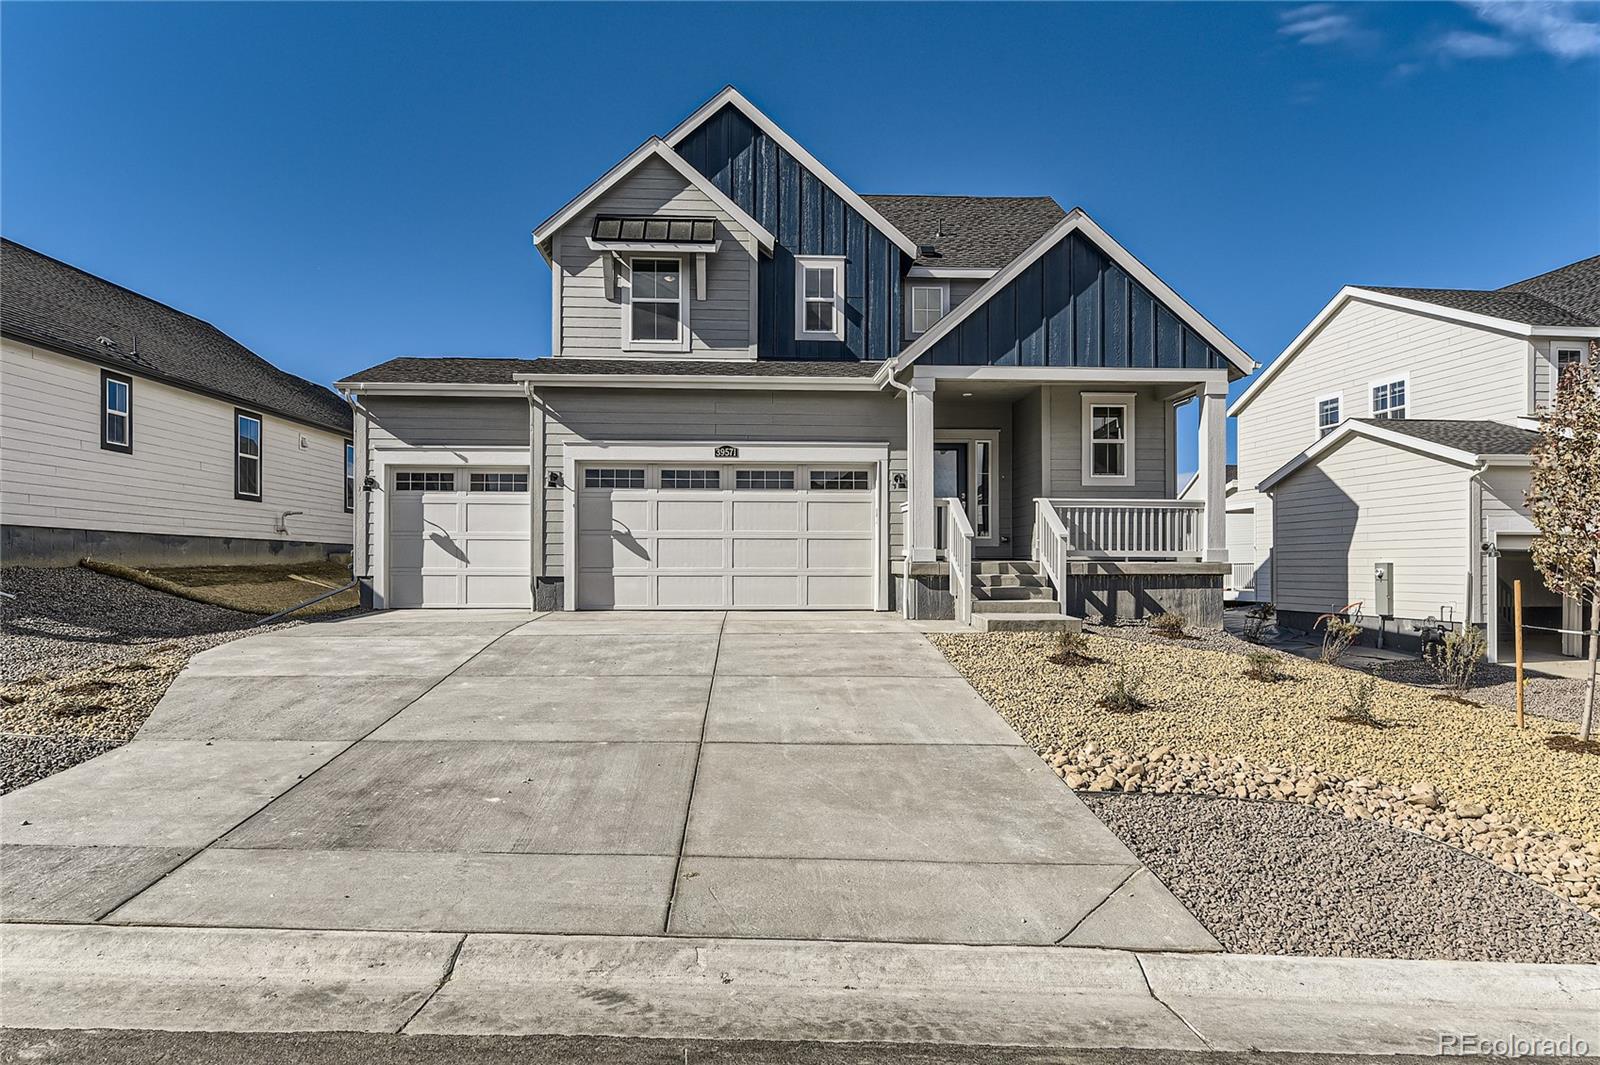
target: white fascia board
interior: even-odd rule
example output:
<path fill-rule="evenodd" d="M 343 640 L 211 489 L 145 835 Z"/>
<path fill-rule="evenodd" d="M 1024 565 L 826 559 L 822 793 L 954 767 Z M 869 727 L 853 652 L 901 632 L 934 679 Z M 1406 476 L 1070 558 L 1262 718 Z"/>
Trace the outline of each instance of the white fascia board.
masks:
<path fill-rule="evenodd" d="M 810 170 L 831 190 L 894 242 L 908 257 L 916 258 L 918 245 L 899 230 L 740 93 L 731 85 L 724 88 L 665 136 L 665 143 L 674 148 L 705 121 L 727 104 L 731 104 L 780 145 L 803 166 Z"/>
<path fill-rule="evenodd" d="M 1400 447 L 1469 468 L 1479 465 L 1480 457 L 1474 453 L 1436 443 L 1362 422 L 1347 421 L 1275 471 L 1256 486 L 1257 491 L 1267 492 L 1303 467 L 1319 460 L 1321 456 L 1357 436 Z"/>
<path fill-rule="evenodd" d="M 701 191 L 720 209 L 755 237 L 763 250 L 770 253 L 776 244 L 773 235 L 689 164 L 661 138 L 652 137 L 533 230 L 533 238 L 542 255 L 549 261 L 548 241 L 555 233 L 649 158 L 661 159 L 675 170 L 689 183 Z"/>
<path fill-rule="evenodd" d="M 514 381 L 535 383 L 542 388 L 550 387 L 700 389 L 788 390 L 811 391 L 875 391 L 883 387 L 877 376 L 870 378 L 802 377 L 754 377 L 743 375 L 582 374 L 562 373 L 558 374 L 513 374 Z"/>
<path fill-rule="evenodd" d="M 1056 245 L 1074 232 L 1081 232 L 1116 264 L 1175 312 L 1180 319 L 1225 356 L 1237 369 L 1247 374 L 1255 371 L 1257 364 L 1229 338 L 1184 300 L 1153 272 L 1111 237 L 1080 208 L 1075 207 L 1026 251 L 986 281 L 957 308 L 901 353 L 897 360 L 897 368 L 909 366 L 1004 287 Z"/>
<path fill-rule="evenodd" d="M 914 266 L 907 271 L 907 277 L 911 279 L 957 279 L 986 280 L 996 274 L 999 270 L 990 268 L 969 268 Z"/>
<path fill-rule="evenodd" d="M 356 380 L 334 382 L 334 388 L 360 395 L 465 396 L 524 395 L 523 387 L 513 383 L 377 382 L 364 382 Z"/>
<path fill-rule="evenodd" d="M 1229 408 L 1229 416 L 1237 416 L 1255 397 L 1306 345 L 1330 318 L 1353 299 L 1414 314 L 1452 321 L 1479 328 L 1522 337 L 1539 337 L 1600 338 L 1600 327 L 1573 327 L 1535 326 L 1354 286 L 1345 286 L 1335 296 L 1267 367 L 1264 373 L 1253 382 Z"/>

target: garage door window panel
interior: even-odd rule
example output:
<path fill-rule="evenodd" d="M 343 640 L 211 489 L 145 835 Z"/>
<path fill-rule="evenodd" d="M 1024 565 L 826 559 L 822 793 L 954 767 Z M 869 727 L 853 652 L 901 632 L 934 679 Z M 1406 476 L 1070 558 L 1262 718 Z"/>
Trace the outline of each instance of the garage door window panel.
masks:
<path fill-rule="evenodd" d="M 454 473 L 448 472 L 400 471 L 396 476 L 396 490 L 400 492 L 454 492 Z"/>
<path fill-rule="evenodd" d="M 721 471 L 717 469 L 663 469 L 660 474 L 660 488 L 671 490 L 718 490 L 721 486 Z"/>
<path fill-rule="evenodd" d="M 810 488 L 815 491 L 835 491 L 864 490 L 869 487 L 869 476 L 866 470 L 835 470 L 815 469 L 810 472 L 809 483 Z"/>
<path fill-rule="evenodd" d="M 469 477 L 469 492 L 494 492 L 525 493 L 528 489 L 528 475 L 524 473 L 471 473 Z"/>
<path fill-rule="evenodd" d="M 735 489 L 745 491 L 792 491 L 795 487 L 795 472 L 791 470 L 758 470 L 742 469 L 735 472 Z"/>
<path fill-rule="evenodd" d="M 591 489 L 606 488 L 641 489 L 645 487 L 645 470 L 641 468 L 590 468 L 585 471 L 584 486 Z"/>

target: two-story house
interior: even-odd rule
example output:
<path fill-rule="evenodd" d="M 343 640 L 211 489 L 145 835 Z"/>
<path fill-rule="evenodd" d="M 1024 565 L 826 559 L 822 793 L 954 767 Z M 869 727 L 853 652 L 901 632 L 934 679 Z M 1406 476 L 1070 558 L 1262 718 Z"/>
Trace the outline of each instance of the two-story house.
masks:
<path fill-rule="evenodd" d="M 359 406 L 356 432 L 363 486 L 357 509 L 359 563 L 376 606 L 528 606 L 563 609 L 858 608 L 1011 622 L 1186 604 L 1198 620 L 1220 624 L 1225 388 L 1255 365 L 1241 350 L 1080 210 L 1064 211 L 1049 197 L 860 196 L 735 89 L 724 89 L 663 137 L 651 137 L 537 227 L 532 240 L 551 273 L 552 355 L 539 359 L 397 358 L 338 383 Z M 1174 404 L 1199 399 L 1202 491 L 1177 501 Z"/>
<path fill-rule="evenodd" d="M 72 565 L 85 556 L 140 565 L 311 561 L 349 550 L 355 500 L 355 458 L 350 407 L 336 392 L 279 369 L 203 320 L 11 241 L 0 243 L 0 556 L 6 565 Z"/>
<path fill-rule="evenodd" d="M 1233 405 L 1230 412 L 1238 421 L 1238 490 L 1231 504 L 1250 508 L 1255 541 L 1238 552 L 1254 558 L 1253 598 L 1274 603 L 1285 624 L 1307 629 L 1317 616 L 1353 603 L 1392 640 L 1411 645 L 1427 620 L 1487 627 L 1491 660 L 1498 660 L 1510 640 L 1511 582 L 1523 580 L 1527 623 L 1551 628 L 1579 629 L 1579 605 L 1550 594 L 1529 560 L 1535 529 L 1526 507 L 1530 459 L 1541 410 L 1550 403 L 1561 370 L 1590 359 L 1590 342 L 1600 337 L 1600 256 L 1495 290 L 1447 290 L 1361 286 L 1343 288 Z M 1582 653 L 1579 637 L 1529 634 L 1535 648 L 1571 655 Z"/>

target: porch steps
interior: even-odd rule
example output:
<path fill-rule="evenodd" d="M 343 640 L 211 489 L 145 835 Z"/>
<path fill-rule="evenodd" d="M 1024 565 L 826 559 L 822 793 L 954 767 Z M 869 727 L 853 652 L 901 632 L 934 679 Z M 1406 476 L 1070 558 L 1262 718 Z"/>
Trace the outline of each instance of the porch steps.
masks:
<path fill-rule="evenodd" d="M 1030 561 L 984 560 L 973 563 L 973 626 L 981 631 L 1081 631 L 1082 619 L 1063 616 L 1059 602 L 1037 564 Z"/>

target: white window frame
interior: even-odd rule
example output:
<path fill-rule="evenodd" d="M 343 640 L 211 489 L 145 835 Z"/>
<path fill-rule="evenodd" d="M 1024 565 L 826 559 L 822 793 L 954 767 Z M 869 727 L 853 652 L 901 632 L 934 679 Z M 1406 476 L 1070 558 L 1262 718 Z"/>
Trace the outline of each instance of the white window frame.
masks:
<path fill-rule="evenodd" d="M 1552 396 L 1559 383 L 1562 370 L 1559 357 L 1560 350 L 1576 349 L 1578 353 L 1578 360 L 1577 365 L 1582 366 L 1588 362 L 1588 343 L 1583 341 L 1551 341 L 1549 348 L 1549 357 L 1552 370 Z"/>
<path fill-rule="evenodd" d="M 1345 420 L 1342 391 L 1317 395 L 1313 400 L 1313 422 L 1315 439 L 1320 439 L 1336 430 Z M 1324 427 L 1322 423 L 1322 405 L 1330 400 L 1337 404 L 1337 417 L 1332 424 Z"/>
<path fill-rule="evenodd" d="M 689 296 L 691 280 L 685 270 L 686 260 L 680 255 L 657 253 L 640 253 L 629 257 L 626 284 L 618 285 L 620 298 L 622 350 L 640 352 L 686 352 L 690 350 L 690 301 Z M 679 312 L 679 336 L 670 340 L 638 340 L 632 336 L 632 298 L 634 263 L 636 261 L 667 261 L 677 263 L 679 280 L 678 304 Z M 671 302 L 650 300 L 644 302 Z"/>
<path fill-rule="evenodd" d="M 935 326 L 949 311 L 949 287 L 944 284 L 911 284 L 908 302 L 908 321 L 907 328 L 908 336 L 919 336 Z M 938 293 L 938 316 L 921 330 L 917 328 L 917 311 L 916 300 L 917 292 L 931 291 Z"/>
<path fill-rule="evenodd" d="M 1136 394 L 1129 392 L 1085 392 L 1081 394 L 1082 448 L 1082 481 L 1084 485 L 1108 485 L 1133 486 L 1136 482 L 1135 442 L 1136 438 Z M 1122 406 L 1125 410 L 1125 434 L 1122 444 L 1124 451 L 1124 472 L 1119 475 L 1094 475 L 1093 469 L 1092 408 L 1096 406 Z"/>
<path fill-rule="evenodd" d="M 843 340 L 845 267 L 845 256 L 796 255 L 795 260 L 795 340 Z M 833 329 L 826 331 L 808 331 L 805 327 L 805 313 L 807 302 L 805 290 L 805 274 L 808 269 L 831 269 L 834 274 L 833 315 Z"/>
<path fill-rule="evenodd" d="M 1399 374 L 1368 382 L 1366 394 L 1369 408 L 1369 417 L 1378 420 L 1388 420 L 1393 417 L 1386 412 L 1380 414 L 1374 402 L 1374 391 L 1379 388 L 1388 388 L 1395 384 L 1401 384 L 1404 389 L 1405 401 L 1400 406 L 1403 416 L 1402 420 L 1411 418 L 1414 404 L 1409 374 Z"/>

